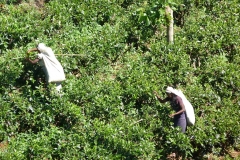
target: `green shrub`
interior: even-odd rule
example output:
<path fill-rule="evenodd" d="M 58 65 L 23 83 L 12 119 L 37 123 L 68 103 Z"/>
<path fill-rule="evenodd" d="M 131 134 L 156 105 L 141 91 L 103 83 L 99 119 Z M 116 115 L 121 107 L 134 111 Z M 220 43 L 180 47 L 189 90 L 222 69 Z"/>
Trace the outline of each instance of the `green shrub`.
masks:
<path fill-rule="evenodd" d="M 0 104 L 2 108 L 0 114 L 0 136 L 2 145 L 8 143 L 5 148 L 0 149 L 0 159 L 165 159 L 170 153 L 174 152 L 185 158 L 203 159 L 208 154 L 212 154 L 216 157 L 224 156 L 228 158 L 227 151 L 231 149 L 239 149 L 239 74 L 238 70 L 239 58 L 239 40 L 235 38 L 239 31 L 239 1 L 191 1 L 165 2 L 136 0 L 132 1 L 76 1 L 64 0 L 60 2 L 53 0 L 40 7 L 28 3 L 12 4 L 16 1 L 4 1 L 1 10 L 0 17 L 2 24 L 0 28 L 0 80 Z M 27 63 L 24 58 L 27 50 L 36 46 L 41 41 L 53 48 L 57 57 L 63 66 L 67 79 L 63 83 L 63 92 L 61 96 L 52 94 L 53 85 L 46 86 L 44 74 L 40 66 Z M 192 104 L 196 115 L 196 125 L 189 127 L 186 134 L 181 134 L 177 128 L 173 128 L 172 118 L 167 117 L 172 111 L 168 104 L 160 104 L 152 92 L 156 90 L 165 99 L 165 88 L 168 84 L 181 89 Z M 166 5 L 170 5 L 174 9 L 175 19 L 179 18 L 183 23 L 177 22 L 175 26 L 174 43 L 169 45 L 166 40 L 166 25 L 164 10 Z"/>

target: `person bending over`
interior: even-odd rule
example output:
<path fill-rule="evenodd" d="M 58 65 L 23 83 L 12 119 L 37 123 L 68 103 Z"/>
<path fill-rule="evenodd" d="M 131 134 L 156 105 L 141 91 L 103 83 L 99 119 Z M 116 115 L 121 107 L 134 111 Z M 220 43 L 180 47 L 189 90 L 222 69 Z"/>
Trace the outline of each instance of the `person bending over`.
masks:
<path fill-rule="evenodd" d="M 168 115 L 171 117 L 173 117 L 174 127 L 180 127 L 182 133 L 185 133 L 187 128 L 187 124 L 185 112 L 185 107 L 182 100 L 178 95 L 177 97 L 177 91 L 171 87 L 167 87 L 166 91 L 167 95 L 168 96 L 164 99 L 161 99 L 157 92 L 155 90 L 154 93 L 159 101 L 159 102 L 164 103 L 169 101 L 172 108 L 175 112 L 175 113 Z"/>
<path fill-rule="evenodd" d="M 55 83 L 57 92 L 59 93 L 62 87 L 61 82 L 65 80 L 65 76 L 64 71 L 62 66 L 55 56 L 53 50 L 49 47 L 48 47 L 43 43 L 39 43 L 36 48 L 29 49 L 27 52 L 27 55 L 26 60 L 32 64 L 37 64 L 37 63 L 41 66 L 42 66 L 44 72 L 46 76 L 46 79 L 47 83 Z M 38 52 L 35 59 L 33 61 L 29 56 L 30 52 L 34 52 L 32 51 Z"/>

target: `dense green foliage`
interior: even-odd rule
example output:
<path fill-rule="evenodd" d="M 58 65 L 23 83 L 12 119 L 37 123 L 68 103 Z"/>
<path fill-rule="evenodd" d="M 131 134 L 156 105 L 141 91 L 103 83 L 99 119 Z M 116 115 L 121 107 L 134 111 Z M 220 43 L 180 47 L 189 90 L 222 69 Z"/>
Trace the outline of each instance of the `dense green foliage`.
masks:
<path fill-rule="evenodd" d="M 0 159 L 7 159 L 164 159 L 172 152 L 178 153 L 183 157 L 202 159 L 208 154 L 230 158 L 227 151 L 240 149 L 240 113 L 239 109 L 240 101 L 240 75 L 239 71 L 240 59 L 240 39 L 238 38 L 240 29 L 240 4 L 239 0 L 225 1 L 215 0 L 201 1 L 197 0 L 191 1 L 185 0 L 173 1 L 113 0 L 50 0 L 43 5 L 37 6 L 33 1 L 21 2 L 14 0 L 1 2 L 0 11 L 0 80 L 0 104 L 1 108 L 0 117 L 0 138 L 2 146 L 0 150 Z M 67 78 L 63 83 L 63 94 L 61 98 L 48 92 L 45 85 L 43 72 L 39 66 L 27 63 L 24 58 L 27 50 L 36 46 L 40 41 L 52 47 L 56 54 L 65 54 L 56 56 L 62 64 Z M 179 133 L 177 129 L 172 127 L 172 120 L 167 115 L 172 111 L 167 104 L 160 104 L 152 92 L 156 90 L 164 97 L 164 92 L 167 85 L 181 88 L 194 107 L 196 116 L 196 125 L 189 127 L 186 134 Z M 174 10 L 174 44 L 168 44 L 166 38 L 166 22 L 164 10 L 166 5 L 170 5 Z"/>

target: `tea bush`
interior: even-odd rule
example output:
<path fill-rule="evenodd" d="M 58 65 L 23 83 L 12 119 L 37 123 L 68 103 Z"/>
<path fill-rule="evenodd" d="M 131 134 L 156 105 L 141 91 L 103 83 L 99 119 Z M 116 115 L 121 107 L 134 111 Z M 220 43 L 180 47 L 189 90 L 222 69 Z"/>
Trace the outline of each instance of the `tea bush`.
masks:
<path fill-rule="evenodd" d="M 228 1 L 167 1 L 161 2 L 157 1 L 127 0 L 122 1 L 90 0 L 86 1 L 68 0 L 57 1 L 52 0 L 39 7 L 32 1 L 3 1 L 0 10 L 0 17 L 2 24 L 0 28 L 0 73 L 1 83 L 0 94 L 1 117 L 0 134 L 1 141 L 0 152 L 1 159 L 165 159 L 173 152 L 177 153 L 184 158 L 204 159 L 208 153 L 218 157 L 223 156 L 229 159 L 228 151 L 232 149 L 239 150 L 239 87 L 240 89 L 238 66 L 240 61 L 239 56 L 239 41 L 236 37 L 239 33 L 239 4 L 238 0 Z M 36 46 L 41 41 L 53 48 L 57 57 L 63 66 L 67 78 L 63 83 L 63 93 L 60 97 L 51 93 L 52 85 L 46 87 L 45 77 L 43 72 L 39 66 L 28 64 L 24 58 L 27 50 Z M 173 128 L 172 118 L 167 117 L 172 111 L 168 104 L 160 104 L 152 92 L 157 90 L 163 99 L 167 95 L 163 94 L 168 85 L 181 89 L 194 107 L 196 118 L 196 125 L 188 127 L 186 134 L 180 134 L 178 128 Z M 170 5 L 174 10 L 175 31 L 173 44 L 168 44 L 166 37 L 166 22 L 164 10 L 166 5 Z M 32 59 L 36 56 L 31 54 Z"/>

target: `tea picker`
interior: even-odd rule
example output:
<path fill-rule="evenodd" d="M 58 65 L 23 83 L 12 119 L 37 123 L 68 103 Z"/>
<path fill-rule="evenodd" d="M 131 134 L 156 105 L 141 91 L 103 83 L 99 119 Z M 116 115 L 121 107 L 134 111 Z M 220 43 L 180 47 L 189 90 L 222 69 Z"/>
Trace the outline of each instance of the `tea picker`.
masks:
<path fill-rule="evenodd" d="M 29 49 L 27 52 L 27 55 L 26 60 L 32 64 L 36 64 L 38 63 L 42 68 L 46 76 L 46 82 L 49 83 L 55 83 L 56 87 L 56 91 L 59 93 L 62 87 L 61 82 L 65 80 L 65 76 L 64 71 L 62 66 L 55 56 L 53 50 L 49 47 L 48 47 L 43 43 L 39 43 L 36 48 Z M 34 52 L 34 51 L 38 52 L 35 59 L 33 61 L 29 56 L 30 52 Z"/>
<path fill-rule="evenodd" d="M 195 124 L 195 116 L 193 107 L 189 101 L 187 99 L 181 90 L 178 90 L 168 86 L 166 90 L 167 96 L 165 99 L 161 99 L 157 92 L 155 90 L 154 93 L 159 101 L 162 103 L 168 102 L 169 101 L 173 110 L 175 110 L 175 113 L 170 115 L 170 117 L 173 117 L 174 125 L 174 127 L 180 127 L 184 134 L 187 128 L 187 125 L 190 126 Z"/>

